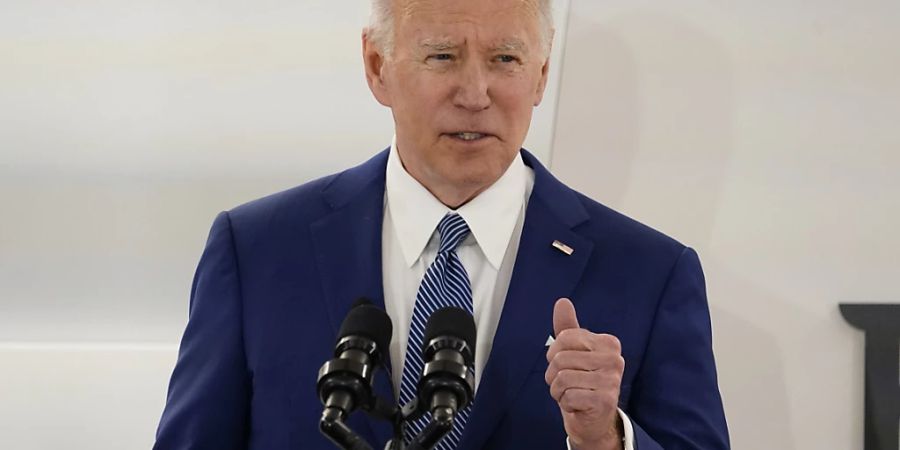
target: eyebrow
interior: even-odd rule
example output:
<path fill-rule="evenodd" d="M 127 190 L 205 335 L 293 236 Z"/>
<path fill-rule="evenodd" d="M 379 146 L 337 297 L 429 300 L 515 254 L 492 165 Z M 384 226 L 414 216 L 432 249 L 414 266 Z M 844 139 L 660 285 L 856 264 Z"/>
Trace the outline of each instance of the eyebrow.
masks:
<path fill-rule="evenodd" d="M 509 39 L 503 41 L 497 45 L 491 48 L 492 51 L 511 52 L 524 52 L 527 48 L 526 44 L 522 41 L 518 39 Z"/>
<path fill-rule="evenodd" d="M 449 40 L 445 39 L 426 39 L 420 42 L 420 47 L 424 48 L 431 51 L 444 51 L 454 49 L 458 47 L 458 45 Z"/>
<path fill-rule="evenodd" d="M 459 48 L 459 45 L 448 39 L 424 39 L 419 43 L 420 47 L 430 51 L 445 51 Z M 525 52 L 527 48 L 525 42 L 519 39 L 507 39 L 489 48 L 490 51 L 501 52 Z"/>

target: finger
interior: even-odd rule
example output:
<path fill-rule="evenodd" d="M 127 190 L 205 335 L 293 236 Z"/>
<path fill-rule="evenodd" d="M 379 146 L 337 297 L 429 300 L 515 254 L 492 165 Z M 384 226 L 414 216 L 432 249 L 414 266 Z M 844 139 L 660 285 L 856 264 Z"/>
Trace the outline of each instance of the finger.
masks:
<path fill-rule="evenodd" d="M 574 306 L 570 300 L 566 298 L 560 298 L 555 304 L 553 314 L 553 326 L 555 335 L 559 336 L 562 331 L 568 329 L 575 329 L 580 328 L 578 322 Z"/>
<path fill-rule="evenodd" d="M 553 343 L 548 347 L 547 354 L 547 361 L 551 361 L 556 354 L 562 351 L 588 351 L 592 350 L 591 341 L 591 333 L 583 329 L 568 329 L 559 333 Z"/>
<path fill-rule="evenodd" d="M 617 393 L 577 388 L 570 388 L 563 393 L 558 402 L 560 409 L 568 413 L 575 413 L 593 411 L 605 411 L 614 410 L 617 404 Z"/>
<path fill-rule="evenodd" d="M 621 356 L 612 354 L 605 354 L 597 352 L 573 351 L 566 350 L 557 353 L 554 357 L 549 360 L 548 367 L 545 373 L 545 380 L 548 385 L 552 383 L 558 373 L 562 370 L 578 370 L 589 371 L 609 369 L 615 372 L 620 363 Z"/>
<path fill-rule="evenodd" d="M 551 384 L 561 370 L 576 370 L 591 371 L 600 369 L 603 365 L 603 357 L 598 354 L 590 352 L 574 351 L 561 351 L 549 360 L 548 366 L 545 372 L 545 380 L 548 385 Z"/>
<path fill-rule="evenodd" d="M 606 353 L 621 354 L 621 344 L 618 338 L 612 335 L 606 334 L 596 334 L 584 329 L 567 329 L 559 333 L 554 341 L 548 348 L 546 356 L 549 363 L 559 351 L 576 350 L 598 351 L 602 353 Z"/>
<path fill-rule="evenodd" d="M 584 389 L 594 391 L 615 390 L 617 383 L 615 377 L 609 374 L 599 371 L 586 371 L 566 369 L 559 372 L 558 374 L 550 385 L 550 393 L 553 398 L 559 402 L 563 394 L 570 389 Z"/>

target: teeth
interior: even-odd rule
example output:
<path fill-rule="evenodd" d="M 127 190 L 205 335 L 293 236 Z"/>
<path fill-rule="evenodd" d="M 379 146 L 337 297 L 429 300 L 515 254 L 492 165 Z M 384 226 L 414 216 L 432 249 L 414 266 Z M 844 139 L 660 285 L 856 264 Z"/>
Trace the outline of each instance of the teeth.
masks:
<path fill-rule="evenodd" d="M 464 132 L 460 133 L 457 133 L 456 136 L 461 139 L 464 140 L 469 141 L 479 139 L 485 136 L 486 135 L 479 133 Z"/>

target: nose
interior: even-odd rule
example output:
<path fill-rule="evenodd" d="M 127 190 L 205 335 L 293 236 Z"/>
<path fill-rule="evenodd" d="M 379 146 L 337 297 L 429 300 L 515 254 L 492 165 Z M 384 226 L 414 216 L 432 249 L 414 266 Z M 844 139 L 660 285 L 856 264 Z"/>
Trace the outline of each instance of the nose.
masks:
<path fill-rule="evenodd" d="M 455 93 L 453 100 L 455 106 L 463 108 L 470 111 L 477 112 L 489 108 L 492 103 L 489 90 L 489 82 L 487 70 L 482 63 L 474 58 L 469 58 L 460 68 L 459 84 Z"/>

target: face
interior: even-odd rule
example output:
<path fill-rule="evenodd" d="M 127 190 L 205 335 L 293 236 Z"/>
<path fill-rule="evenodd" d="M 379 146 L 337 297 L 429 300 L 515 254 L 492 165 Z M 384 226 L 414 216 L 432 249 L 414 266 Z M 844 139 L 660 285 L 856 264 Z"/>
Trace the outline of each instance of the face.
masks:
<path fill-rule="evenodd" d="M 407 171 L 447 205 L 464 203 L 491 185 L 503 174 L 518 153 L 528 131 L 533 109 L 541 101 L 547 77 L 548 63 L 542 45 L 539 14 L 534 0 L 396 0 L 394 4 L 394 48 L 388 57 L 364 35 L 364 55 L 369 85 L 379 102 L 391 108 L 394 118 L 398 152 Z"/>

